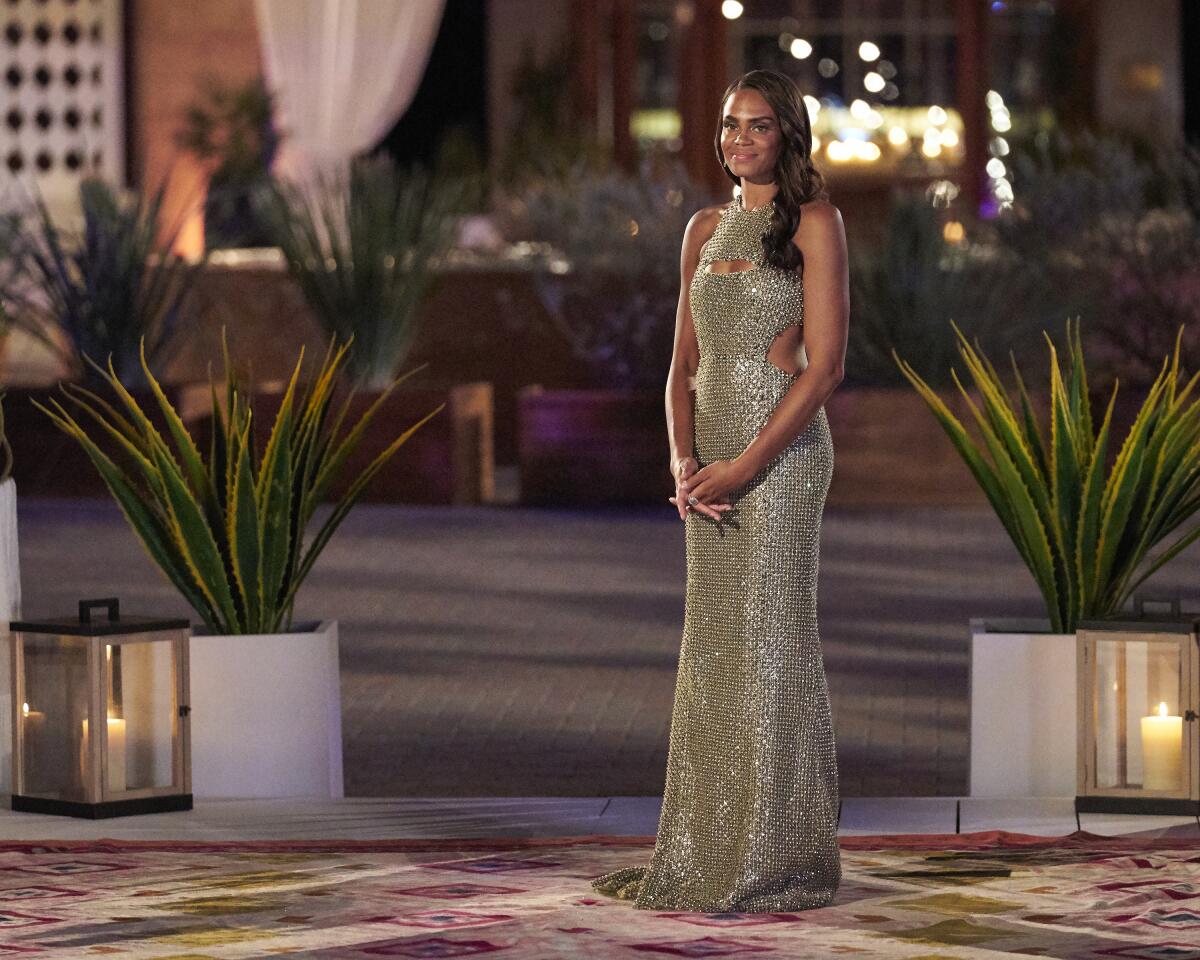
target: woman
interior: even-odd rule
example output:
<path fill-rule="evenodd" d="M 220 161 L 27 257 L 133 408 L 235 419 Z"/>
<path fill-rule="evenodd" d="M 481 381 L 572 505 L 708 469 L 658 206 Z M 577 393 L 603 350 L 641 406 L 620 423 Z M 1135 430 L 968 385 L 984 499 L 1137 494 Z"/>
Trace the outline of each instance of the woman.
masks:
<path fill-rule="evenodd" d="M 593 888 L 644 908 L 720 912 L 777 912 L 829 905 L 841 880 L 837 835 L 838 789 L 833 732 L 816 619 L 819 526 L 833 467 L 833 447 L 823 405 L 842 378 L 848 323 L 848 271 L 843 223 L 811 161 L 811 126 L 804 100 L 790 77 L 755 69 L 731 84 L 723 97 L 715 146 L 723 169 L 741 189 L 731 203 L 700 210 L 690 221 L 683 237 L 681 290 L 666 404 L 676 494 L 671 499 L 685 524 L 687 567 L 686 609 L 670 736 L 665 792 L 655 848 L 648 865 L 626 867 L 592 880 Z"/>

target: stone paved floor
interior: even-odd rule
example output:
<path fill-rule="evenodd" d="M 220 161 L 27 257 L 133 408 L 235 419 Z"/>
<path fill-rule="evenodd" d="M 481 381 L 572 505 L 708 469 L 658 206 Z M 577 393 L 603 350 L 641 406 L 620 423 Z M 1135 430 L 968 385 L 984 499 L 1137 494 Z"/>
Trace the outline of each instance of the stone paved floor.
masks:
<path fill-rule="evenodd" d="M 298 619 L 339 618 L 347 794 L 353 796 L 661 796 L 683 601 L 682 525 L 667 505 L 665 510 L 537 510 L 512 507 L 444 508 L 360 506 L 348 519 L 299 597 Z M 967 621 L 971 616 L 1038 616 L 1037 595 L 998 523 L 988 511 L 919 509 L 899 512 L 829 511 L 823 524 L 819 613 L 835 717 L 843 793 L 847 796 L 927 796 L 965 793 Z M 107 501 L 21 500 L 20 527 L 26 617 L 69 612 L 83 596 L 119 595 L 130 613 L 187 613 Z M 1198 606 L 1194 550 L 1154 585 L 1182 595 L 1187 609 Z"/>

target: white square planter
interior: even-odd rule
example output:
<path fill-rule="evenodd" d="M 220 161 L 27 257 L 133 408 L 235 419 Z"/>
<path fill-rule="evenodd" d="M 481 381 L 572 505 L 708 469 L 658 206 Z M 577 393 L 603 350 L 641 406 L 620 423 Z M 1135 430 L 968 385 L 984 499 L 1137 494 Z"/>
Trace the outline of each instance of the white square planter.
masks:
<path fill-rule="evenodd" d="M 192 636 L 190 643 L 190 690 L 193 794 L 199 798 L 343 797 L 341 714 L 337 621 L 325 621 L 311 632 L 234 636 Z"/>
<path fill-rule="evenodd" d="M 1076 635 L 1039 632 L 1049 630 L 1047 621 L 971 619 L 969 707 L 970 724 L 969 795 L 973 797 L 1074 797 L 1076 792 Z"/>
<path fill-rule="evenodd" d="M 10 478 L 0 483 L 0 795 L 12 794 L 13 705 L 12 700 L 12 642 L 8 623 L 21 617 L 21 591 L 17 526 L 17 494 L 15 482 Z"/>

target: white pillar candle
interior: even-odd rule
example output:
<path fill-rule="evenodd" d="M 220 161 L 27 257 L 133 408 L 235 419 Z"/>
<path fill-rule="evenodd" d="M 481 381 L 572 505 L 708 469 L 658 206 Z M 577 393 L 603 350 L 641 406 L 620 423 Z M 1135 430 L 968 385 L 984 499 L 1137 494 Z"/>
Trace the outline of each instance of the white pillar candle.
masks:
<path fill-rule="evenodd" d="M 126 790 L 126 725 L 125 719 L 109 717 L 107 721 L 108 735 L 108 768 L 109 772 L 108 785 L 109 792 L 120 792 Z M 85 717 L 82 722 L 81 775 L 86 772 L 89 759 L 89 738 L 88 721 Z M 86 784 L 86 775 L 83 780 Z"/>
<path fill-rule="evenodd" d="M 1141 718 L 1141 732 L 1143 755 L 1143 790 L 1181 790 L 1182 760 L 1182 716 L 1168 716 L 1166 702 L 1161 702 L 1157 714 Z"/>
<path fill-rule="evenodd" d="M 122 792 L 126 790 L 126 721 L 122 718 L 110 718 L 108 720 L 108 756 L 109 788 L 110 792 Z"/>

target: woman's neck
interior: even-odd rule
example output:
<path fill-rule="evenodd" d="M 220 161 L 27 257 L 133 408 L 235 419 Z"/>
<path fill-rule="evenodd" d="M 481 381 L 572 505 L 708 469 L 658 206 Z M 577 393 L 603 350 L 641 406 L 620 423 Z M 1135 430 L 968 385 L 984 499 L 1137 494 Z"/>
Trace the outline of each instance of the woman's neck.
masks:
<path fill-rule="evenodd" d="M 772 201 L 778 192 L 778 185 L 774 182 L 760 184 L 749 182 L 743 179 L 741 187 L 742 205 L 744 209 L 755 209 Z"/>

